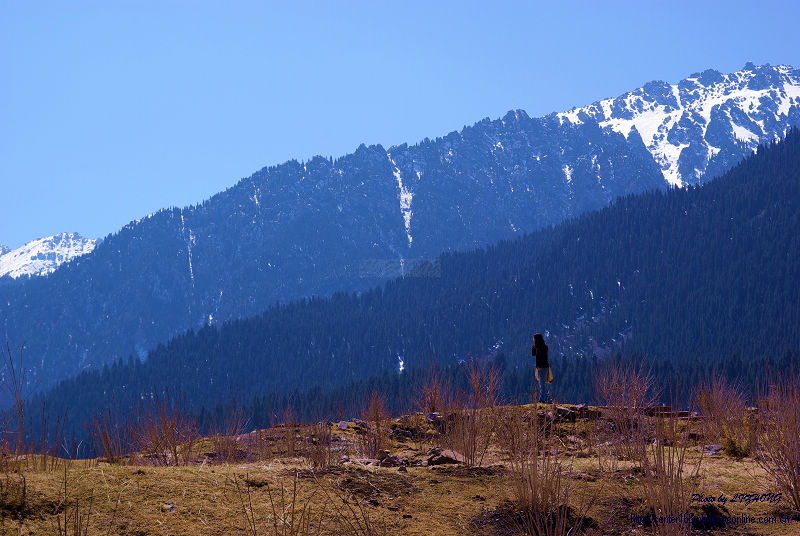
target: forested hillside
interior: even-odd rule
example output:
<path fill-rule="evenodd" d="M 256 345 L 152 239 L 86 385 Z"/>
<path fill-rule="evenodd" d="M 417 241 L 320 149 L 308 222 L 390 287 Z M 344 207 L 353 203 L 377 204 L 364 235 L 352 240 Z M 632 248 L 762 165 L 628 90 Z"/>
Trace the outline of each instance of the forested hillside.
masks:
<path fill-rule="evenodd" d="M 41 386 L 132 354 L 143 357 L 158 344 L 189 330 L 256 315 L 274 303 L 369 289 L 401 273 L 408 261 L 492 244 L 605 206 L 617 197 L 677 185 L 704 183 L 751 153 L 758 143 L 783 137 L 790 127 L 800 125 L 800 72 L 790 66 L 750 65 L 727 75 L 708 69 L 673 85 L 653 81 L 632 92 L 563 113 L 534 118 L 517 109 L 496 120 L 486 119 L 445 136 L 397 146 L 365 145 L 338 159 L 319 157 L 264 168 L 197 206 L 159 210 L 104 238 L 94 251 L 60 267 L 51 276 L 0 287 L 0 332 L 14 345 L 25 343 L 35 356 L 27 377 Z M 392 350 L 418 347 L 413 330 L 391 321 L 409 341 L 392 342 Z M 443 276 L 459 286 L 465 283 L 443 260 Z M 579 280 L 572 290 L 587 312 L 598 303 L 583 305 L 584 284 Z M 542 319 L 565 322 L 564 311 L 544 311 Z M 293 351 L 277 342 L 270 351 Z M 575 308 L 571 302 L 559 301 L 553 307 Z M 489 332 L 505 332 L 506 328 L 495 324 Z M 529 320 L 525 306 L 519 313 Z"/>
<path fill-rule="evenodd" d="M 719 363 L 752 376 L 761 358 L 788 359 L 800 348 L 800 212 L 800 133 L 794 129 L 784 141 L 762 149 L 726 174 L 702 187 L 653 192 L 624 198 L 605 209 L 519 239 L 466 253 L 441 255 L 436 263 L 416 267 L 413 273 L 361 294 L 344 294 L 274 306 L 260 316 L 188 332 L 151 352 L 144 363 L 135 358 L 67 380 L 46 395 L 47 407 L 58 413 L 68 407 L 76 420 L 107 404 L 110 397 L 138 400 L 152 391 L 182 393 L 191 407 L 211 406 L 232 396 L 243 402 L 316 388 L 325 393 L 375 375 L 400 386 L 410 370 L 435 363 L 451 367 L 468 356 L 495 356 L 502 352 L 508 381 L 528 382 L 523 364 L 529 363 L 531 333 L 544 331 L 554 360 L 570 371 L 572 385 L 559 387 L 574 396 L 585 396 L 590 391 L 583 368 L 613 352 L 644 355 L 665 367 L 662 376 L 680 369 L 686 381 Z M 508 391 L 525 392 L 525 385 Z"/>

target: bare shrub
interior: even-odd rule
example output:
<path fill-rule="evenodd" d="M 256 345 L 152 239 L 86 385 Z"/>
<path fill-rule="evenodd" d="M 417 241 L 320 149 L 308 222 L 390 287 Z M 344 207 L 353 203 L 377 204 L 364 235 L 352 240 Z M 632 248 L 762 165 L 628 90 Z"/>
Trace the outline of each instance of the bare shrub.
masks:
<path fill-rule="evenodd" d="M 222 411 L 221 416 L 216 416 L 212 424 L 212 433 L 210 437 L 216 460 L 223 463 L 239 461 L 241 457 L 241 451 L 238 440 L 239 437 L 243 432 L 247 423 L 247 418 L 243 410 L 235 404 L 235 399 L 231 398 L 228 405 Z"/>
<path fill-rule="evenodd" d="M 297 430 L 298 422 L 293 410 L 291 404 L 287 404 L 284 414 L 284 444 L 286 455 L 293 458 L 296 454 L 297 446 Z"/>
<path fill-rule="evenodd" d="M 388 443 L 388 433 L 386 427 L 386 422 L 390 417 L 385 408 L 385 400 L 374 390 L 370 396 L 370 400 L 366 409 L 363 415 L 363 419 L 367 424 L 367 431 L 359 437 L 360 448 L 363 456 L 369 458 L 377 458 Z"/>
<path fill-rule="evenodd" d="M 26 441 L 25 405 L 30 396 L 35 392 L 37 386 L 29 387 L 27 382 L 23 359 L 24 355 L 24 349 L 20 348 L 19 359 L 16 364 L 8 342 L 7 344 L 4 367 L 0 371 L 2 379 L 0 386 L 0 392 L 5 391 L 12 403 L 12 409 L 6 421 L 4 428 L 4 442 L 7 442 L 16 457 L 27 454 L 30 446 Z M 7 426 L 13 422 L 13 426 Z"/>
<path fill-rule="evenodd" d="M 450 384 L 443 380 L 438 370 L 435 366 L 431 365 L 425 381 L 419 388 L 415 390 L 415 405 L 417 410 L 425 414 L 436 413 L 443 413 L 449 407 L 452 395 Z"/>
<path fill-rule="evenodd" d="M 467 465 L 473 466 L 482 464 L 496 426 L 496 414 L 499 386 L 499 376 L 496 370 L 490 366 L 483 367 L 476 360 L 472 360 L 469 365 L 468 374 L 469 391 L 458 393 L 454 396 L 447 418 L 446 442 L 450 448 L 463 454 Z"/>
<path fill-rule="evenodd" d="M 771 478 L 777 487 L 790 498 L 795 509 L 800 510 L 800 375 L 796 372 L 779 379 L 770 386 L 768 396 L 759 409 L 760 414 L 757 446 L 755 450 L 755 459 Z"/>
<path fill-rule="evenodd" d="M 318 469 L 323 469 L 328 467 L 334 463 L 336 458 L 333 449 L 333 436 L 331 428 L 325 421 L 313 424 L 310 428 L 309 443 L 307 458 L 313 468 Z"/>
<path fill-rule="evenodd" d="M 91 417 L 89 424 L 90 433 L 98 449 L 109 463 L 117 463 L 121 461 L 134 443 L 133 430 L 129 417 L 115 400 L 108 406 Z"/>
<path fill-rule="evenodd" d="M 688 513 L 691 505 L 691 498 L 697 487 L 697 480 L 702 460 L 702 451 L 693 471 L 689 467 L 687 456 L 689 449 L 689 425 L 681 427 L 676 411 L 654 417 L 655 440 L 648 446 L 639 462 L 643 470 L 645 498 L 651 515 L 651 521 L 657 533 L 661 535 L 682 535 L 691 533 L 691 522 L 688 517 L 662 521 L 662 517 Z"/>
<path fill-rule="evenodd" d="M 508 459 L 511 470 L 513 500 L 517 508 L 516 527 L 522 534 L 541 536 L 576 534 L 586 531 L 586 513 L 596 499 L 596 495 L 582 498 L 577 510 L 568 505 L 575 495 L 574 483 L 566 476 L 565 462 L 555 444 L 556 434 L 545 434 L 545 421 L 537 416 L 536 410 L 528 411 L 518 406 L 509 406 L 498 415 L 499 424 L 497 434 L 499 446 Z"/>
<path fill-rule="evenodd" d="M 153 463 L 161 465 L 172 465 L 187 464 L 191 461 L 194 444 L 198 436 L 198 427 L 195 419 L 185 411 L 179 398 L 172 398 L 168 392 L 162 396 L 155 394 L 149 402 L 140 406 L 137 417 L 137 422 L 133 429 L 135 443 L 145 457 Z"/>
<path fill-rule="evenodd" d="M 722 375 L 715 375 L 711 381 L 700 386 L 695 397 L 697 403 L 704 417 L 703 424 L 704 436 L 711 441 L 721 443 L 727 453 L 736 458 L 741 458 L 750 454 L 752 447 L 747 407 L 741 389 L 736 385 L 730 385 Z"/>
<path fill-rule="evenodd" d="M 607 408 L 611 422 L 613 443 L 618 457 L 634 461 L 643 459 L 647 434 L 645 416 L 646 409 L 655 405 L 658 398 L 655 388 L 654 378 L 649 368 L 645 368 L 644 364 L 627 364 L 618 359 L 606 363 L 595 377 L 595 388 L 602 402 Z"/>

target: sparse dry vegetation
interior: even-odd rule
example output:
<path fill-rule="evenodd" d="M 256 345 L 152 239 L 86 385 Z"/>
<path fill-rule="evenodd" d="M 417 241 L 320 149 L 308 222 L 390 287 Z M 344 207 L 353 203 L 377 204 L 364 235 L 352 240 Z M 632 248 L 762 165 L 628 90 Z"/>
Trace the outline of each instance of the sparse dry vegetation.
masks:
<path fill-rule="evenodd" d="M 758 463 L 769 475 L 775 486 L 789 497 L 795 510 L 800 510 L 800 374 L 793 373 L 776 381 L 771 385 L 768 396 L 763 405 L 758 432 L 758 446 L 756 456 Z"/>
<path fill-rule="evenodd" d="M 751 453 L 753 437 L 748 417 L 748 412 L 744 397 L 739 387 L 728 383 L 723 375 L 715 375 L 713 379 L 706 384 L 700 386 L 697 392 L 696 401 L 704 417 L 704 436 L 712 441 L 720 443 L 728 454 L 736 458 L 741 459 Z"/>
<path fill-rule="evenodd" d="M 53 457 L 53 447 L 26 445 L 16 455 L 15 414 L 6 414 L 0 462 L 0 534 L 122 535 L 179 534 L 302 536 L 448 535 L 687 534 L 697 529 L 690 523 L 635 522 L 629 517 L 706 511 L 691 496 L 711 490 L 715 495 L 780 490 L 786 498 L 778 511 L 775 504 L 729 505 L 723 514 L 794 515 L 784 507 L 798 508 L 800 383 L 796 377 L 775 382 L 757 412 L 745 411 L 743 437 L 759 436 L 758 447 L 739 459 L 703 453 L 705 445 L 716 442 L 738 417 L 721 411 L 733 395 L 724 382 L 705 386 L 695 395 L 706 418 L 653 409 L 652 377 L 645 368 L 612 363 L 597 382 L 605 407 L 578 407 L 566 405 L 499 405 L 496 373 L 490 368 L 471 364 L 466 393 L 459 395 L 454 388 L 428 389 L 417 406 L 425 412 L 391 418 L 377 392 L 371 395 L 358 419 L 340 425 L 324 421 L 301 425 L 287 408 L 284 422 L 276 427 L 244 433 L 246 423 L 233 404 L 201 438 L 195 421 L 184 412 L 178 400 L 163 396 L 135 409 L 144 422 L 126 422 L 122 408 L 110 406 L 93 419 L 94 437 L 103 456 L 100 460 L 74 461 Z M 747 526 L 749 534 L 797 534 L 796 524 Z"/>

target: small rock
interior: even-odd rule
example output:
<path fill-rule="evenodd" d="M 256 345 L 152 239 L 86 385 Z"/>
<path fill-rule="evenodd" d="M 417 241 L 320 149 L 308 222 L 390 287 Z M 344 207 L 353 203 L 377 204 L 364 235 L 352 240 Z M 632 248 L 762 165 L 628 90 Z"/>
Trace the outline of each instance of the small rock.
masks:
<path fill-rule="evenodd" d="M 703 450 L 705 455 L 720 455 L 720 454 L 723 449 L 722 445 L 716 444 L 712 444 L 710 445 L 706 445 Z"/>
<path fill-rule="evenodd" d="M 428 466 L 434 466 L 446 464 L 457 464 L 461 463 L 456 459 L 447 455 L 443 454 L 434 454 L 428 458 L 427 463 Z"/>
<path fill-rule="evenodd" d="M 558 416 L 562 419 L 573 423 L 576 419 L 576 412 L 568 408 L 562 406 L 558 406 L 556 410 Z"/>
<path fill-rule="evenodd" d="M 349 429 L 348 428 L 349 426 L 347 422 L 343 421 L 341 421 L 340 423 L 339 421 L 338 427 L 343 430 Z"/>
<path fill-rule="evenodd" d="M 408 464 L 407 459 L 394 456 L 387 456 L 380 460 L 379 467 L 398 467 L 403 466 Z"/>
<path fill-rule="evenodd" d="M 161 502 L 160 505 L 161 510 L 165 512 L 172 513 L 173 513 L 176 508 L 177 507 L 173 504 L 164 502 Z"/>
<path fill-rule="evenodd" d="M 442 420 L 442 417 L 440 413 L 436 412 L 431 412 L 433 413 L 428 413 L 425 418 L 426 422 L 428 423 L 432 423 L 437 422 Z"/>

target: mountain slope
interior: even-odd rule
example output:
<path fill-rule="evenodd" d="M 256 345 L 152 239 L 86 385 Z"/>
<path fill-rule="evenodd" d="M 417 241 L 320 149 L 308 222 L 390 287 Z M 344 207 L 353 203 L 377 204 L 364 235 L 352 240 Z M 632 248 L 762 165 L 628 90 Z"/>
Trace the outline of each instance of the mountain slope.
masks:
<path fill-rule="evenodd" d="M 258 314 L 274 302 L 369 288 L 401 272 L 415 259 L 434 257 L 441 252 L 470 249 L 530 231 L 605 205 L 617 197 L 666 186 L 661 166 L 636 131 L 622 132 L 586 113 L 531 118 L 517 110 L 498 120 L 485 120 L 436 140 L 388 148 L 361 145 L 354 153 L 335 160 L 318 157 L 304 163 L 294 161 L 264 169 L 196 207 L 164 210 L 131 224 L 107 238 L 90 254 L 71 261 L 45 279 L 0 287 L 0 328 L 14 346 L 27 340 L 28 354 L 37 356 L 30 380 L 47 382 L 132 354 L 143 356 L 157 344 L 188 329 Z M 763 140 L 782 135 L 798 117 L 800 102 L 793 96 L 790 101 L 776 89 L 759 101 L 760 111 L 775 107 L 780 123 L 764 123 Z M 735 141 L 732 126 L 728 145 L 714 140 L 720 151 L 704 173 L 732 164 L 752 149 Z M 740 75 L 750 84 L 771 72 L 778 78 L 769 82 L 800 85 L 798 71 L 783 67 L 764 66 L 754 75 Z M 679 159 L 697 149 L 696 130 L 672 126 L 667 136 L 689 144 Z M 634 117 L 640 101 L 627 98 L 614 117 Z M 724 93 L 727 88 L 705 81 L 698 92 Z M 707 128 L 703 140 L 715 132 L 724 137 L 723 127 Z M 712 116 L 729 101 L 721 100 Z M 651 100 L 654 90 L 641 91 Z"/>
<path fill-rule="evenodd" d="M 16 249 L 12 250 L 4 246 L 0 246 L 0 277 L 7 276 L 14 278 L 25 276 L 39 276 L 51 273 L 62 264 L 80 256 L 88 254 L 95 248 L 97 240 L 84 238 L 79 233 L 61 233 L 56 235 L 31 241 Z"/>
<path fill-rule="evenodd" d="M 777 357 L 800 350 L 800 193 L 800 131 L 793 130 L 782 143 L 766 147 L 723 176 L 699 188 L 659 191 L 623 198 L 606 209 L 524 237 L 467 253 L 444 254 L 433 266 L 359 295 L 345 295 L 275 306 L 260 316 L 186 333 L 155 349 L 144 363 L 133 360 L 63 382 L 44 399 L 61 412 L 67 406 L 85 414 L 105 405 L 104 392 L 137 400 L 155 390 L 185 393 L 187 402 L 196 407 L 214 403 L 234 393 L 243 402 L 263 394 L 321 385 L 330 389 L 352 380 L 407 368 L 425 366 L 431 356 L 445 364 L 470 354 L 504 351 L 510 367 L 528 362 L 531 332 L 545 332 L 553 359 L 603 354 L 619 348 L 667 361 L 682 373 L 681 383 L 698 380 L 686 376 L 700 364 L 711 364 L 723 358 L 752 364 L 757 357 Z"/>

